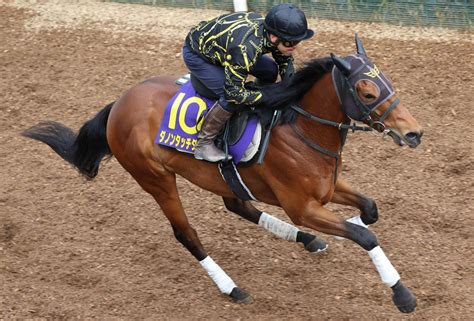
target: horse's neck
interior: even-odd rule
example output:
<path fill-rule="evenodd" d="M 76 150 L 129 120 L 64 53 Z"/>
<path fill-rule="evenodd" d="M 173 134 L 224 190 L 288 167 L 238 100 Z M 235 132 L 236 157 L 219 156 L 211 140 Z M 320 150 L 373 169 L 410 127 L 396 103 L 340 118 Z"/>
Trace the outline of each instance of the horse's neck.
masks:
<path fill-rule="evenodd" d="M 308 112 L 317 117 L 339 123 L 343 122 L 348 118 L 341 110 L 340 105 L 332 80 L 331 73 L 328 73 L 317 82 L 313 86 L 301 100 L 301 106 Z M 300 116 L 297 120 L 297 125 L 304 133 L 304 134 L 314 142 L 328 149 L 335 151 L 339 150 L 341 143 L 339 131 L 336 127 L 325 125 Z"/>

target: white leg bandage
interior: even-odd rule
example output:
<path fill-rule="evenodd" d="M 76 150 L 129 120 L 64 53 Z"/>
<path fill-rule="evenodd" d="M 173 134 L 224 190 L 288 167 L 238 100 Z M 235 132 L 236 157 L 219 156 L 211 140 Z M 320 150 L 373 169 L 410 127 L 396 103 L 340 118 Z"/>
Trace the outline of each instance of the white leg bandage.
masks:
<path fill-rule="evenodd" d="M 236 285 L 233 281 L 214 261 L 209 255 L 206 258 L 199 262 L 206 271 L 211 278 L 216 284 L 221 292 L 229 295 L 236 286 Z"/>
<path fill-rule="evenodd" d="M 368 224 L 367 226 L 361 219 L 360 216 L 357 216 L 350 218 L 346 220 L 346 221 L 363 227 L 368 228 Z"/>
<path fill-rule="evenodd" d="M 378 246 L 368 252 L 369 255 L 379 274 L 381 278 L 384 283 L 391 287 L 397 283 L 401 279 L 398 273 L 384 253 L 380 246 Z"/>
<path fill-rule="evenodd" d="M 262 227 L 271 232 L 277 236 L 288 241 L 296 242 L 297 236 L 299 229 L 296 227 L 264 212 L 263 211 L 259 220 L 258 225 Z"/>
<path fill-rule="evenodd" d="M 368 228 L 368 224 L 367 226 L 361 219 L 360 216 L 357 216 L 350 218 L 346 220 L 346 221 L 363 227 Z M 342 240 L 346 238 L 344 238 L 339 236 L 335 236 L 333 237 L 337 240 Z"/>

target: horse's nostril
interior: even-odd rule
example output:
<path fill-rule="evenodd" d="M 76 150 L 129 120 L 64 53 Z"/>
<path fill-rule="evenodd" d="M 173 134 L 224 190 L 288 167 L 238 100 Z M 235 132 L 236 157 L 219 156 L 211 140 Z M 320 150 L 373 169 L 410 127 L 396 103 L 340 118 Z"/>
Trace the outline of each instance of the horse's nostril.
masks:
<path fill-rule="evenodd" d="M 422 136 L 418 133 L 412 132 L 410 132 L 405 135 L 405 136 L 408 140 L 413 141 L 419 140 L 421 137 Z"/>
<path fill-rule="evenodd" d="M 407 141 L 409 146 L 413 148 L 417 147 L 421 142 L 421 138 L 422 134 L 420 133 L 414 132 L 410 132 L 405 135 L 406 142 Z"/>

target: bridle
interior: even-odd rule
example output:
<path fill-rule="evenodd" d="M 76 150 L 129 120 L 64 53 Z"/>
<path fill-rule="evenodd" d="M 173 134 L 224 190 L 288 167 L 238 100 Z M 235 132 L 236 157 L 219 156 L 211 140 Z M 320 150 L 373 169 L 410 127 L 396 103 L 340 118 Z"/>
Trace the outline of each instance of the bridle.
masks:
<path fill-rule="evenodd" d="M 362 116 L 358 121 L 361 121 L 365 123 L 370 127 L 381 133 L 385 131 L 386 127 L 384 123 L 385 120 L 393 110 L 397 107 L 400 101 L 399 97 L 392 101 L 388 108 L 384 112 L 380 117 L 375 111 L 376 109 L 381 106 L 383 102 L 391 96 L 386 97 L 383 101 L 374 107 L 370 108 L 365 104 L 360 99 L 354 86 L 350 83 L 349 78 L 351 76 L 339 71 L 341 73 L 341 77 L 348 92 L 351 95 L 354 106 L 358 109 Z M 366 68 L 366 63 L 356 70 L 353 74 L 358 74 L 364 66 Z M 340 94 L 341 93 L 337 92 L 340 101 L 341 101 Z M 337 66 L 335 66 L 333 72 L 337 71 Z M 342 110 L 346 109 L 344 105 Z"/>
<path fill-rule="evenodd" d="M 336 184 L 339 161 L 346 138 L 349 130 L 356 131 L 370 131 L 375 130 L 382 133 L 387 133 L 391 130 L 386 128 L 384 121 L 389 115 L 398 105 L 400 101 L 399 98 L 394 99 L 380 117 L 375 111 L 380 106 L 394 94 L 392 93 L 385 97 L 381 97 L 382 101 L 371 108 L 361 101 L 357 93 L 355 86 L 350 82 L 349 78 L 361 72 L 365 64 L 358 68 L 353 72 L 351 72 L 351 65 L 345 60 L 331 54 L 331 56 L 335 64 L 333 68 L 333 81 L 336 88 L 336 92 L 341 103 L 342 109 L 346 116 L 346 120 L 340 123 L 318 117 L 308 112 L 299 106 L 295 105 L 290 106 L 295 112 L 312 121 L 337 128 L 339 130 L 341 143 L 339 150 L 335 152 L 327 149 L 315 143 L 308 138 L 298 129 L 294 123 L 290 125 L 296 135 L 309 147 L 336 160 L 336 164 L 334 174 L 334 182 Z M 344 104 L 337 89 L 338 88 L 344 88 L 348 92 L 351 98 L 351 103 L 357 108 L 358 115 L 362 115 L 356 119 L 368 125 L 369 126 L 359 126 L 354 123 L 351 124 L 351 119 L 348 115 L 347 110 L 348 107 Z M 356 44 L 358 49 L 358 53 L 365 55 L 365 51 L 362 47 L 356 33 Z M 337 83 L 336 78 L 338 78 L 341 83 Z M 340 77 L 334 77 L 335 73 Z"/>

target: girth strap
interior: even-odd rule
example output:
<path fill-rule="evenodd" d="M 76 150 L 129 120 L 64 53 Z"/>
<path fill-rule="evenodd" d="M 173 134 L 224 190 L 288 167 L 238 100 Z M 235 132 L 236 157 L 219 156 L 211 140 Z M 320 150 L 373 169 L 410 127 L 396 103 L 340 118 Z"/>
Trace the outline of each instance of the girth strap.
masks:
<path fill-rule="evenodd" d="M 223 179 L 228 185 L 232 191 L 239 199 L 246 200 L 258 201 L 244 182 L 239 173 L 233 161 L 226 161 L 228 162 L 221 161 L 218 165 L 219 170 Z"/>

